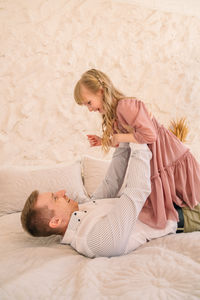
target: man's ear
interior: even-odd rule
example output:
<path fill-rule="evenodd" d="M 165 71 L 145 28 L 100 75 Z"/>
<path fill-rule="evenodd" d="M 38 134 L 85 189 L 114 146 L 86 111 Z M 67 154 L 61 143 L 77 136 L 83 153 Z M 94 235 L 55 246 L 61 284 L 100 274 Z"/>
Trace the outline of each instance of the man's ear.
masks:
<path fill-rule="evenodd" d="M 61 219 L 61 218 L 55 216 L 53 217 L 52 217 L 49 223 L 49 227 L 54 228 L 56 228 L 60 226 L 62 220 Z"/>

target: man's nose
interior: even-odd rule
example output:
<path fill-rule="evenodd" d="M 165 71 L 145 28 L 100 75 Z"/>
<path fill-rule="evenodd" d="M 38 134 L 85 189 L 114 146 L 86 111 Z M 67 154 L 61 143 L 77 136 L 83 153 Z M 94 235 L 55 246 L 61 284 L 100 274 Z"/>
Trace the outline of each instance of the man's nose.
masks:
<path fill-rule="evenodd" d="M 61 197 L 63 197 L 65 195 L 66 191 L 67 190 L 61 190 L 57 192 L 56 195 L 56 196 Z"/>
<path fill-rule="evenodd" d="M 92 107 L 88 107 L 89 112 L 90 111 L 93 111 L 93 108 Z"/>

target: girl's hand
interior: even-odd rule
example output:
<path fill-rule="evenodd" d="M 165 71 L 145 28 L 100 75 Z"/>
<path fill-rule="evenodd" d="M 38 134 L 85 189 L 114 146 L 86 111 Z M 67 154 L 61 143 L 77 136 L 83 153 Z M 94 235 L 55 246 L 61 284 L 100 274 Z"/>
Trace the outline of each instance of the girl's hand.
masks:
<path fill-rule="evenodd" d="M 101 141 L 102 140 L 99 136 L 95 135 L 87 135 L 88 139 L 89 142 L 91 147 L 98 146 L 100 146 L 102 144 Z"/>

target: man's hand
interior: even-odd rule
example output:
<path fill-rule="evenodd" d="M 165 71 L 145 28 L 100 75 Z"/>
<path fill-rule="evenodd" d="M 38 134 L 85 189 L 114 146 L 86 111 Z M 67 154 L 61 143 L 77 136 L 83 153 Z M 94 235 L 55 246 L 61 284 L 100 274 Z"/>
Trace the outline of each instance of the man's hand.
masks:
<path fill-rule="evenodd" d="M 137 142 L 134 137 L 133 134 L 125 134 L 121 133 L 123 134 L 114 134 L 111 139 L 111 143 L 112 147 L 118 147 L 119 145 L 119 143 L 137 143 Z"/>
<path fill-rule="evenodd" d="M 91 147 L 98 146 L 100 146 L 102 144 L 101 141 L 102 140 L 99 136 L 95 135 L 87 135 L 88 139 L 89 142 Z"/>
<path fill-rule="evenodd" d="M 120 142 L 119 141 L 120 138 L 119 137 L 120 134 L 114 134 L 111 139 L 111 146 L 114 147 L 118 147 Z"/>

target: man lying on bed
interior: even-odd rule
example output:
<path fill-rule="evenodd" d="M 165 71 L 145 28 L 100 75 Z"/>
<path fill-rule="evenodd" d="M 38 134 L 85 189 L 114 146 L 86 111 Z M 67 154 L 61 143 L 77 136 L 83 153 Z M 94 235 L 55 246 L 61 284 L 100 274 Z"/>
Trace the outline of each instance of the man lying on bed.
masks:
<path fill-rule="evenodd" d="M 65 244 L 69 244 L 80 253 L 91 258 L 94 257 L 104 256 L 108 257 L 126 254 L 140 246 L 151 239 L 160 237 L 172 233 L 176 233 L 177 225 L 176 221 L 168 220 L 166 227 L 163 229 L 154 229 L 138 220 L 138 216 L 145 202 L 151 191 L 150 174 L 150 162 L 152 154 L 146 144 L 122 144 L 115 151 L 113 160 L 103 183 L 102 184 L 87 203 L 79 204 L 65 195 L 66 191 L 61 191 L 54 193 L 49 192 L 41 194 L 37 191 L 32 192 L 25 204 L 21 217 L 22 227 L 29 233 L 34 236 L 48 236 L 53 234 L 62 235 L 61 243 Z M 120 180 L 125 177 L 125 182 L 124 187 L 121 191 L 121 196 L 118 192 L 122 184 Z"/>

